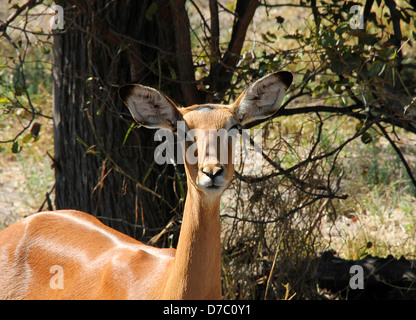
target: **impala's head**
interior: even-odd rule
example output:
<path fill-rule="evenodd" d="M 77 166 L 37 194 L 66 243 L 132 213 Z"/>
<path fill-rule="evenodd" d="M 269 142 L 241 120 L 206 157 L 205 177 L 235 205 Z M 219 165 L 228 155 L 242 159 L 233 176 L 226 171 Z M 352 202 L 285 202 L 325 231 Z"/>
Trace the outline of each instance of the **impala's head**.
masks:
<path fill-rule="evenodd" d="M 274 114 L 279 108 L 286 92 L 293 79 L 291 72 L 280 71 L 266 76 L 250 85 L 232 105 L 216 105 L 212 104 L 196 105 L 185 108 L 179 108 L 167 97 L 162 93 L 152 88 L 140 85 L 127 85 L 120 88 L 119 93 L 121 98 L 127 106 L 136 121 L 146 127 L 151 128 L 164 128 L 176 132 L 178 127 L 183 127 L 187 133 L 192 133 L 185 143 L 185 165 L 188 181 L 198 190 L 208 196 L 220 196 L 231 180 L 234 170 L 232 158 L 234 145 L 227 136 L 224 140 L 224 133 L 237 126 L 241 126 L 254 121 L 267 118 Z M 183 121 L 185 125 L 179 126 L 179 121 Z"/>

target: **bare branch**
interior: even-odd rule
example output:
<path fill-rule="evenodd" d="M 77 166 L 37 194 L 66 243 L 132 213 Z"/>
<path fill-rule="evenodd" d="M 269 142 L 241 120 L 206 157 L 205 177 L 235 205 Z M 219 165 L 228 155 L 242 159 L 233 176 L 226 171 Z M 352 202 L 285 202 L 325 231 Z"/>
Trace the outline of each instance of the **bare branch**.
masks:
<path fill-rule="evenodd" d="M 210 70 L 209 79 L 210 91 L 217 93 L 216 99 L 221 100 L 224 95 L 225 90 L 229 87 L 233 74 L 241 53 L 245 39 L 247 30 L 253 18 L 255 12 L 260 2 L 259 0 L 238 0 L 236 7 L 231 39 L 227 50 L 223 56 L 221 63 L 216 64 L 216 66 Z"/>
<path fill-rule="evenodd" d="M 260 2 L 261 1 L 255 0 L 238 0 L 236 8 L 236 14 L 234 22 L 231 40 L 227 51 L 224 56 L 223 60 L 225 65 L 229 68 L 235 68 L 239 58 L 244 42 L 247 30 L 249 25 Z"/>
<path fill-rule="evenodd" d="M 247 183 L 256 183 L 267 180 L 274 177 L 282 175 L 288 176 L 292 172 L 297 169 L 305 165 L 310 162 L 321 160 L 329 157 L 339 152 L 348 144 L 359 137 L 370 128 L 373 124 L 378 122 L 375 121 L 373 122 L 367 122 L 365 126 L 361 130 L 357 132 L 351 137 L 347 139 L 337 147 L 323 154 L 313 157 L 309 153 L 309 156 L 304 160 L 299 162 L 295 165 L 287 169 L 282 168 L 277 164 L 273 165 L 278 171 L 259 177 L 245 176 L 235 171 L 236 177 L 243 181 Z"/>
<path fill-rule="evenodd" d="M 211 19 L 211 58 L 213 62 L 211 64 L 211 70 L 216 69 L 218 64 L 220 60 L 220 47 L 219 43 L 220 31 L 219 26 L 218 5 L 217 0 L 209 0 L 209 4 Z"/>
<path fill-rule="evenodd" d="M 274 219 L 264 221 L 262 220 L 246 218 L 243 218 L 226 214 L 221 214 L 221 218 L 222 217 L 232 218 L 240 221 L 255 223 L 264 224 L 275 223 L 283 220 L 286 219 L 297 212 L 311 205 L 319 200 L 327 198 L 347 199 L 349 197 L 346 195 L 341 196 L 329 195 L 319 195 L 314 198 L 310 200 L 305 202 L 299 206 L 286 212 L 282 214 L 278 217 Z"/>
<path fill-rule="evenodd" d="M 15 8 L 16 10 L 7 20 L 7 21 L 1 24 L 0 25 L 0 32 L 1 32 L 5 31 L 10 24 L 18 17 L 19 17 L 21 13 L 27 9 L 28 10 L 42 3 L 44 1 L 42 0 L 38 1 L 34 0 L 29 0 L 24 4 L 20 6 L 19 5 L 15 5 L 11 8 Z"/>
<path fill-rule="evenodd" d="M 311 0 L 311 7 L 314 18 L 315 23 L 317 32 L 319 29 L 320 24 L 321 20 L 321 15 L 318 10 L 316 2 L 316 0 Z"/>

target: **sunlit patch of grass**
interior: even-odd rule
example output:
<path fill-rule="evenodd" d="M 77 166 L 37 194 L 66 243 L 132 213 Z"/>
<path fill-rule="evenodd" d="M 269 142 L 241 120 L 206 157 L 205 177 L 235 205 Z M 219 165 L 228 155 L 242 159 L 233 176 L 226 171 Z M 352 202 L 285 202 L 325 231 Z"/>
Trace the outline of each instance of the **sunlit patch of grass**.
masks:
<path fill-rule="evenodd" d="M 336 207 L 337 217 L 328 223 L 323 236 L 327 241 L 327 245 L 336 250 L 341 257 L 348 259 L 358 259 L 370 254 L 384 257 L 388 255 L 412 257 L 415 255 L 416 241 L 416 231 L 414 213 L 416 209 L 416 197 L 415 188 L 410 181 L 402 163 L 393 149 L 384 138 L 372 132 L 373 142 L 365 144 L 359 140 L 351 144 L 344 150 L 343 163 L 345 174 L 342 190 L 349 195 L 349 199 L 337 202 Z M 397 135 L 400 139 L 400 146 L 407 149 L 405 155 L 410 166 L 413 162 L 414 146 L 413 137 L 402 131 L 398 130 Z"/>

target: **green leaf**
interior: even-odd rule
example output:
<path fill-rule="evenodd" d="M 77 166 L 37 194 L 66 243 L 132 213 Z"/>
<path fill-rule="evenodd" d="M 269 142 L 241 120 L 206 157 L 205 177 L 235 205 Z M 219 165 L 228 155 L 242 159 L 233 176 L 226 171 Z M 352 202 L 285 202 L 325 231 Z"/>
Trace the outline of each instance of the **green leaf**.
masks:
<path fill-rule="evenodd" d="M 178 174 L 180 173 L 175 173 L 177 174 L 179 190 L 180 190 L 180 201 L 183 202 L 185 201 L 186 194 L 184 185 L 183 180 L 182 180 L 180 175 Z"/>
<path fill-rule="evenodd" d="M 349 33 L 351 31 L 351 27 L 346 23 L 344 23 L 340 25 L 335 29 L 335 33 L 338 33 L 336 34 L 341 35 L 345 33 Z"/>
<path fill-rule="evenodd" d="M 145 184 L 146 181 L 149 176 L 153 170 L 153 167 L 155 162 L 152 162 L 151 166 L 150 166 L 145 175 L 142 181 L 142 184 Z"/>
<path fill-rule="evenodd" d="M 333 71 L 337 74 L 342 74 L 345 70 L 346 69 L 344 64 L 341 61 L 337 60 L 332 60 L 331 63 L 331 67 Z"/>
<path fill-rule="evenodd" d="M 364 132 L 361 137 L 361 140 L 364 144 L 368 144 L 372 142 L 372 138 L 370 134 L 368 132 Z"/>
<path fill-rule="evenodd" d="M 0 105 L 4 105 L 9 104 L 11 103 L 10 99 L 4 96 L 0 96 Z"/>
<path fill-rule="evenodd" d="M 268 32 L 266 33 L 268 37 L 269 38 L 273 40 L 276 40 L 277 38 L 277 36 L 273 33 L 269 32 L 271 31 L 266 31 Z"/>
<path fill-rule="evenodd" d="M 84 146 L 84 147 L 89 148 L 88 144 L 79 136 L 76 134 L 75 133 L 75 137 L 78 142 Z"/>
<path fill-rule="evenodd" d="M 146 20 L 151 21 L 153 20 L 153 16 L 154 16 L 158 9 L 157 3 L 153 1 L 146 11 L 145 16 Z"/>
<path fill-rule="evenodd" d="M 282 24 L 285 20 L 284 18 L 280 16 L 276 16 L 276 21 L 278 24 Z"/>
<path fill-rule="evenodd" d="M 125 135 L 124 139 L 122 143 L 122 146 L 124 146 L 126 142 L 128 137 L 130 134 L 132 130 L 135 125 L 134 121 L 130 126 Z"/>
<path fill-rule="evenodd" d="M 397 50 L 393 50 L 395 51 L 389 56 L 389 60 L 394 60 L 397 55 Z"/>
<path fill-rule="evenodd" d="M 358 132 L 363 129 L 364 124 L 361 120 L 358 124 L 357 122 L 356 128 L 355 126 L 356 132 Z"/>
<path fill-rule="evenodd" d="M 30 133 L 25 136 L 24 137 L 22 142 L 25 143 L 29 142 L 32 138 L 33 137 L 31 133 Z"/>
<path fill-rule="evenodd" d="M 50 49 L 45 46 L 42 46 L 41 49 L 42 53 L 46 55 L 47 55 L 52 51 Z"/>
<path fill-rule="evenodd" d="M 25 92 L 26 88 L 24 86 L 16 84 L 14 90 L 15 88 L 15 95 L 18 96 L 22 96 Z"/>
<path fill-rule="evenodd" d="M 20 147 L 18 141 L 15 141 L 12 146 L 12 150 L 11 148 L 12 153 L 16 153 L 15 154 L 20 152 L 22 149 L 22 147 Z"/>
<path fill-rule="evenodd" d="M 272 42 L 267 36 L 266 34 L 262 33 L 261 36 L 264 42 Z"/>
<path fill-rule="evenodd" d="M 386 67 L 386 63 L 378 60 L 371 65 L 372 68 L 368 71 L 368 77 L 371 78 L 376 76 L 380 76 L 384 71 Z"/>
<path fill-rule="evenodd" d="M 177 76 L 175 70 L 171 67 L 169 65 L 169 68 L 171 76 L 172 79 L 175 80 L 177 79 Z"/>
<path fill-rule="evenodd" d="M 288 34 L 290 35 L 284 35 L 283 38 L 286 39 L 300 39 L 301 37 L 301 35 L 296 34 L 292 35 Z"/>
<path fill-rule="evenodd" d="M 403 59 L 401 63 L 404 65 L 409 64 L 416 64 L 416 59 L 414 58 L 405 58 L 407 59 Z"/>

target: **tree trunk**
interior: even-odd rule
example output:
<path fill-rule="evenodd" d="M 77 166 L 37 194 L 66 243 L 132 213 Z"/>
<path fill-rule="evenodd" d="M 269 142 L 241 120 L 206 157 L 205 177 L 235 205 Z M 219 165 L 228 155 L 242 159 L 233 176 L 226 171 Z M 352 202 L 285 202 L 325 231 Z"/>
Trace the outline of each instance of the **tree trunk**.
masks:
<path fill-rule="evenodd" d="M 53 51 L 54 55 L 53 71 L 54 83 L 54 122 L 56 173 L 56 209 L 70 208 L 82 210 L 97 216 L 106 224 L 138 239 L 148 239 L 161 230 L 154 230 L 165 226 L 182 209 L 175 191 L 173 166 L 159 166 L 154 163 L 153 153 L 156 144 L 153 140 L 154 131 L 141 128 L 132 130 L 127 137 L 132 121 L 127 109 L 118 97 L 118 87 L 126 83 L 138 82 L 164 90 L 175 99 L 174 93 L 180 93 L 176 84 L 166 82 L 162 76 L 167 69 L 176 68 L 174 60 L 174 29 L 169 27 L 170 11 L 168 1 L 119 1 L 109 3 L 105 1 L 70 1 L 70 6 L 65 7 L 65 31 L 55 34 Z"/>

